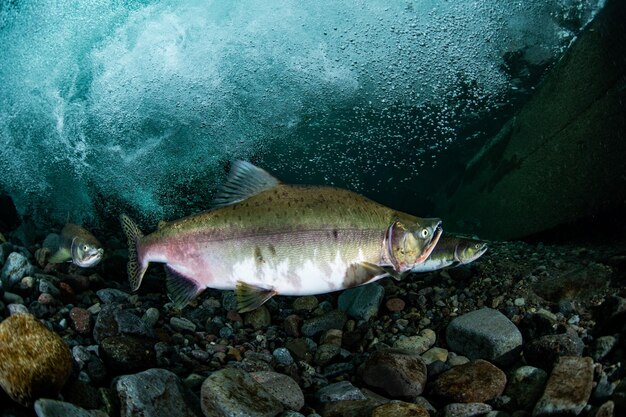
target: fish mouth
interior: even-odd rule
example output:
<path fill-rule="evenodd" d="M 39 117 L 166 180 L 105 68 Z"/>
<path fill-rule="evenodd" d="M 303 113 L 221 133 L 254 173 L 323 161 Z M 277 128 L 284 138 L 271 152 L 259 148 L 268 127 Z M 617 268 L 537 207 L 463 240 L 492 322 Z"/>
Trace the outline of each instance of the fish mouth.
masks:
<path fill-rule="evenodd" d="M 442 234 L 443 230 L 441 226 L 441 220 L 437 225 L 435 229 L 435 233 L 426 247 L 420 256 L 416 258 L 414 265 L 420 264 L 424 262 L 430 255 L 436 246 Z"/>
<path fill-rule="evenodd" d="M 478 250 L 476 254 L 468 260 L 467 261 L 461 263 L 469 263 L 474 261 L 480 257 L 487 251 L 488 247 L 485 243 L 482 248 Z"/>

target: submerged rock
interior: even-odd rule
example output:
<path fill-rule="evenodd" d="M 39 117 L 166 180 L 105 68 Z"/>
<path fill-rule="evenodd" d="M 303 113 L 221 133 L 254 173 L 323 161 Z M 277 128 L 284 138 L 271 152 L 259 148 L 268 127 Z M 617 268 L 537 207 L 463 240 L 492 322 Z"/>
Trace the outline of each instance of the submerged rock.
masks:
<path fill-rule="evenodd" d="M 7 258 L 0 274 L 0 279 L 7 290 L 11 289 L 16 284 L 24 277 L 32 273 L 34 269 L 33 267 L 25 256 L 18 252 L 12 252 Z"/>
<path fill-rule="evenodd" d="M 9 317 L 0 323 L 0 385 L 13 400 L 24 405 L 28 405 L 41 396 L 55 396 L 59 393 L 72 371 L 72 355 L 66 343 L 56 334 L 47 329 L 33 316 L 29 314 L 17 314 Z"/>
<path fill-rule="evenodd" d="M 379 388 L 383 390 L 393 397 L 400 397 L 419 396 L 423 391 L 426 383 L 427 373 L 426 366 L 419 355 L 411 351 L 395 349 L 384 349 L 373 353 L 367 360 L 364 365 L 362 378 L 368 385 Z"/>
<path fill-rule="evenodd" d="M 469 363 L 457 366 L 445 372 L 438 377 L 434 385 L 434 392 L 438 395 L 454 402 L 471 403 L 482 403 L 493 399 L 502 394 L 505 388 L 507 380 L 506 376 L 503 371 L 492 364 L 482 359 L 478 359 Z"/>
<path fill-rule="evenodd" d="M 591 358 L 587 357 L 583 358 L 570 356 L 562 356 L 557 362 L 549 378 L 545 389 L 543 395 L 536 405 L 533 411 L 533 416 L 556 415 L 577 415 L 582 411 L 590 397 L 593 384 L 593 362 Z"/>
<path fill-rule="evenodd" d="M 344 311 L 350 316 L 356 319 L 368 320 L 377 315 L 384 295 L 384 289 L 379 283 L 372 283 L 343 291 L 338 299 L 338 305 L 340 310 Z"/>
<path fill-rule="evenodd" d="M 283 404 L 285 408 L 297 411 L 303 407 L 305 402 L 304 395 L 297 383 L 290 377 L 280 373 L 268 371 L 262 371 L 258 372 L 254 372 L 250 374 L 254 380 L 263 385 L 267 391 Z"/>
<path fill-rule="evenodd" d="M 189 391 L 175 374 L 165 369 L 154 368 L 132 375 L 121 376 L 115 384 L 115 391 L 119 399 L 121 408 L 121 417 L 139 416 L 144 417 L 155 417 L 162 416 L 181 417 L 202 416 L 197 397 Z"/>
<path fill-rule="evenodd" d="M 278 400 L 250 375 L 241 369 L 231 368 L 225 368 L 211 374 L 203 383 L 201 389 L 201 406 L 205 417 L 240 416 L 252 415 L 262 417 L 273 417 L 283 411 L 283 405 Z"/>
<path fill-rule="evenodd" d="M 34 404 L 34 409 L 38 417 L 108 417 L 107 413 L 101 410 L 87 410 L 67 402 L 43 398 L 38 400 Z"/>

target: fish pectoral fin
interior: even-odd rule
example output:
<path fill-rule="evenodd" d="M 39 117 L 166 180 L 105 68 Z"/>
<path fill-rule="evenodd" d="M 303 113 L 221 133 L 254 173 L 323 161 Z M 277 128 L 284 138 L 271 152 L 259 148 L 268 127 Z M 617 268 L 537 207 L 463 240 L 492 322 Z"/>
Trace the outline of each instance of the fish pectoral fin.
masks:
<path fill-rule="evenodd" d="M 166 285 L 168 296 L 173 303 L 180 309 L 184 307 L 202 291 L 196 281 L 178 272 L 171 267 L 167 265 L 165 266 L 166 274 Z"/>
<path fill-rule="evenodd" d="M 53 263 L 62 263 L 67 261 L 71 261 L 72 257 L 70 250 L 66 248 L 61 248 L 51 256 L 48 260 L 48 262 Z"/>
<path fill-rule="evenodd" d="M 231 169 L 228 177 L 225 183 L 220 187 L 215 195 L 211 204 L 212 208 L 227 206 L 237 203 L 266 190 L 273 188 L 281 182 L 264 170 L 248 162 L 237 160 L 232 163 Z"/>
<path fill-rule="evenodd" d="M 391 274 L 382 266 L 367 262 L 360 262 L 353 264 L 347 269 L 344 282 L 345 288 L 349 288 L 369 283 L 376 278 L 382 278 L 382 277 Z"/>
<path fill-rule="evenodd" d="M 242 313 L 251 311 L 259 307 L 266 302 L 273 296 L 278 293 L 272 288 L 265 288 L 253 285 L 241 281 L 237 281 L 235 292 L 238 306 L 238 312 Z"/>

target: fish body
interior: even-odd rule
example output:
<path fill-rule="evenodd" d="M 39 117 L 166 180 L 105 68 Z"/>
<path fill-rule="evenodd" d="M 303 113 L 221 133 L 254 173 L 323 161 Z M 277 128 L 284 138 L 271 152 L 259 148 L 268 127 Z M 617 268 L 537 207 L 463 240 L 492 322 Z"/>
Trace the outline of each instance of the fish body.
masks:
<path fill-rule="evenodd" d="M 157 262 L 166 264 L 168 294 L 174 302 L 182 307 L 207 287 L 225 290 L 236 290 L 240 311 L 247 311 L 257 307 L 274 295 L 308 295 L 325 293 L 361 285 L 381 278 L 410 270 L 416 262 L 423 262 L 434 248 L 441 233 L 440 219 L 423 219 L 391 209 L 350 191 L 332 187 L 291 185 L 283 184 L 258 167 L 239 161 L 234 164 L 229 179 L 216 198 L 216 208 L 167 223 L 145 237 L 128 217 L 122 216 L 121 221 L 129 242 L 129 276 L 132 288 L 136 290 L 149 263 Z"/>
<path fill-rule="evenodd" d="M 476 239 L 454 236 L 445 235 L 440 238 L 438 243 L 429 256 L 424 262 L 414 265 L 410 272 L 429 272 L 449 267 L 453 267 L 472 262 L 477 259 L 485 253 L 487 249 L 487 243 Z"/>
<path fill-rule="evenodd" d="M 88 231 L 79 225 L 68 223 L 63 228 L 60 235 L 54 234 L 48 235 L 43 243 L 43 247 L 48 249 L 52 255 L 48 261 L 52 263 L 60 263 L 70 261 L 80 267 L 92 267 L 98 264 L 102 258 L 104 251 L 99 241 Z"/>

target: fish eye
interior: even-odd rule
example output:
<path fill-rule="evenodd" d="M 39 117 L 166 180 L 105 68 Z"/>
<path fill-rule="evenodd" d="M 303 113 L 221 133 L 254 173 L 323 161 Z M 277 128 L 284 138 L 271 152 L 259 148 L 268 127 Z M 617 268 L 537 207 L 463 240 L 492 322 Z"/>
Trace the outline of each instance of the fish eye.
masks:
<path fill-rule="evenodd" d="M 422 238 L 426 238 L 429 234 L 429 233 L 428 229 L 422 229 L 421 233 L 420 233 Z"/>
<path fill-rule="evenodd" d="M 88 246 L 87 245 L 83 245 L 83 251 L 87 251 L 88 250 Z"/>
<path fill-rule="evenodd" d="M 479 249 L 480 247 L 480 243 L 479 245 L 478 243 L 474 245 L 475 249 Z"/>

